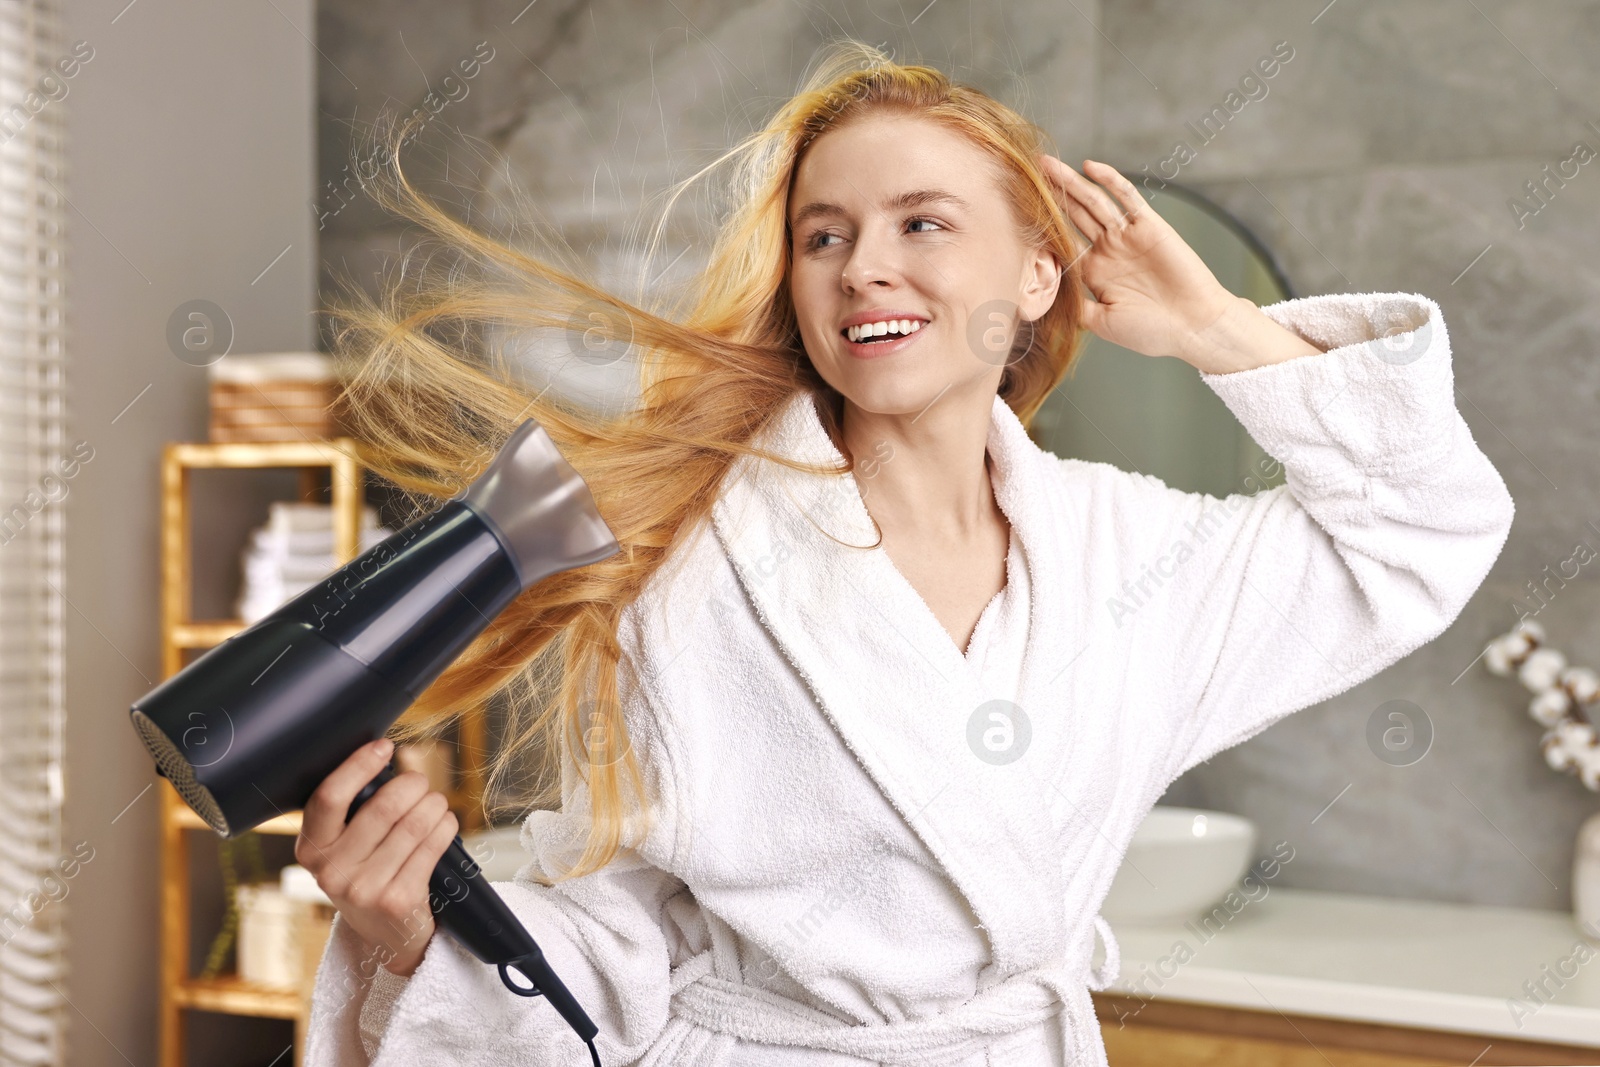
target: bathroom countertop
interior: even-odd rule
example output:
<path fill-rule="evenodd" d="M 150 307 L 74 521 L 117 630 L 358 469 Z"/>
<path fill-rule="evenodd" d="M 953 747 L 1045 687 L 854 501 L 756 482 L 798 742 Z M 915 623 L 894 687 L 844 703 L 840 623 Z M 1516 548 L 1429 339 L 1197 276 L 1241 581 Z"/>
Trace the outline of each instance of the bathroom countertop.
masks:
<path fill-rule="evenodd" d="M 1600 1047 L 1600 929 L 1587 941 L 1570 913 L 1510 907 L 1459 904 L 1269 886 L 1269 892 L 1243 904 L 1224 924 L 1203 928 L 1197 922 L 1147 926 L 1111 921 L 1121 952 L 1120 975 L 1105 993 L 1464 1033 Z M 1093 964 L 1100 965 L 1105 953 L 1097 938 Z"/>

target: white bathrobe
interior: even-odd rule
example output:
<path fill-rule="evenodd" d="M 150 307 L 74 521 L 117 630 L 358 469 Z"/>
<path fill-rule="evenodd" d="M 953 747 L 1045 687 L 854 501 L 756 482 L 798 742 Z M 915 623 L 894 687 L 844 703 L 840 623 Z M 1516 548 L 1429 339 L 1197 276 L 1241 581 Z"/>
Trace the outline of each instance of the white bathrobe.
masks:
<path fill-rule="evenodd" d="M 1115 941 L 1097 912 L 1136 826 L 1176 777 L 1214 754 L 1378 672 L 1445 630 L 1486 575 L 1512 523 L 1512 499 L 1455 408 L 1448 336 L 1436 302 L 1416 294 L 1336 294 L 1288 300 L 1262 310 L 1326 352 L 1205 379 L 1265 450 L 1284 462 L 1287 485 L 1265 491 L 1252 481 L 1226 500 L 1172 490 L 1154 478 L 1043 452 L 997 397 L 988 438 L 996 496 L 1025 552 L 1029 610 L 1025 652 L 1016 692 L 995 695 L 880 546 L 863 503 L 854 478 L 810 477 L 769 462 L 739 461 L 704 527 L 623 615 L 623 712 L 661 813 L 648 839 L 599 873 L 548 888 L 519 876 L 496 886 L 601 1031 L 596 1045 L 605 1066 L 779 1067 L 783 1065 L 1106 1065 L 1088 990 L 1105 988 L 1118 969 Z M 517 998 L 449 936 L 436 935 L 409 980 L 383 973 L 377 985 L 394 1000 L 373 1065 L 588 1065 L 588 1050 L 545 1000 Z M 366 1063 L 358 1022 L 375 965 L 343 919 L 337 919 L 316 982 L 305 1062 L 312 1067 Z M 569 773 L 563 812 L 533 811 L 521 833 L 535 867 L 552 873 L 581 841 L 588 795 Z M 805 459 L 837 459 L 807 396 L 798 395 L 773 422 L 767 446 Z M 1096 933 L 1107 943 L 1104 964 L 1093 969 Z"/>

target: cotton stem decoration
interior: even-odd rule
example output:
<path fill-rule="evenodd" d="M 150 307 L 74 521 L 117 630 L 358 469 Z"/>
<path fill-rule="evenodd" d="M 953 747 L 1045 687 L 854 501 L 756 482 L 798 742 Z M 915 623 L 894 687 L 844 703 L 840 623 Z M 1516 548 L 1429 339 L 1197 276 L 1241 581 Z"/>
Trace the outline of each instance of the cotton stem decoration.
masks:
<path fill-rule="evenodd" d="M 1547 762 L 1553 769 L 1577 775 L 1589 790 L 1600 792 L 1600 738 L 1587 710 L 1600 703 L 1600 676 L 1588 668 L 1569 666 L 1563 652 L 1546 646 L 1544 627 L 1531 619 L 1520 622 L 1509 632 L 1491 642 L 1484 654 L 1485 666 L 1494 674 L 1504 676 L 1515 674 L 1525 687 L 1535 694 L 1528 708 L 1530 716 L 1547 729 L 1540 743 Z"/>

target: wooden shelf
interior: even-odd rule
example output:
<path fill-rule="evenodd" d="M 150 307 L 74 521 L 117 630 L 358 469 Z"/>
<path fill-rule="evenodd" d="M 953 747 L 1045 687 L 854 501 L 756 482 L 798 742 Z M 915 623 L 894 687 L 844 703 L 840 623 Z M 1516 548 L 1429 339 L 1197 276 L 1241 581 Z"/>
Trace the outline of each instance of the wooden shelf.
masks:
<path fill-rule="evenodd" d="M 175 624 L 170 638 L 176 647 L 186 650 L 205 650 L 221 643 L 246 628 L 246 624 L 240 620 L 207 620 Z"/>
<path fill-rule="evenodd" d="M 345 563 L 359 555 L 361 514 L 365 505 L 363 451 L 354 439 L 344 437 L 321 441 L 246 443 L 170 442 L 163 451 L 161 474 L 161 624 L 162 678 L 169 677 L 181 670 L 190 654 L 217 646 L 247 627 L 241 619 L 192 620 L 191 521 L 191 470 L 198 469 L 300 468 L 302 499 L 319 484 L 318 467 L 330 471 L 335 559 Z M 183 800 L 169 781 L 160 777 L 161 873 L 161 990 L 158 1021 L 159 1067 L 184 1067 L 186 1054 L 182 1013 L 187 1010 L 294 1020 L 294 1064 L 302 1063 L 311 989 L 275 989 L 247 983 L 233 975 L 201 980 L 190 973 L 190 835 L 196 831 L 215 832 Z M 446 792 L 465 830 L 473 828 L 484 774 L 480 765 L 487 730 L 480 713 L 462 719 L 458 761 L 459 786 Z M 277 816 L 254 829 L 261 834 L 298 835 L 303 815 L 299 811 Z"/>
<path fill-rule="evenodd" d="M 161 622 L 163 679 L 183 668 L 187 653 L 212 648 L 246 628 L 239 619 L 191 619 L 191 471 L 197 469 L 300 468 L 302 498 L 317 484 L 317 468 L 330 470 L 335 558 L 346 562 L 358 554 L 360 517 L 365 504 L 363 467 L 357 442 L 347 437 L 323 441 L 248 443 L 171 442 L 164 448 L 161 471 Z M 158 1024 L 160 1067 L 183 1067 L 187 1056 L 182 1012 L 194 1010 L 235 1015 L 285 1019 L 294 1021 L 294 1063 L 303 1059 L 305 1029 L 309 1016 L 309 990 L 277 989 L 250 984 L 233 975 L 201 980 L 190 973 L 190 834 L 196 831 L 215 832 L 184 802 L 169 781 L 161 780 L 161 989 Z M 255 828 L 266 834 L 297 835 L 302 813 L 292 811 Z"/>
<path fill-rule="evenodd" d="M 319 441 L 256 442 L 252 443 L 172 442 L 167 447 L 169 457 L 185 468 L 225 468 L 238 469 L 288 467 L 318 467 L 349 463 L 360 466 L 363 454 L 360 444 L 353 438 L 342 437 Z"/>
<path fill-rule="evenodd" d="M 294 1019 L 300 1014 L 302 997 L 298 991 L 259 986 L 230 975 L 211 979 L 191 978 L 178 984 L 173 992 L 175 1004 L 183 1008 L 228 1014 L 285 1019 Z"/>
<path fill-rule="evenodd" d="M 254 828 L 254 832 L 281 835 L 298 835 L 302 821 L 302 812 L 294 811 L 271 819 Z M 185 829 L 215 832 L 212 827 L 190 808 L 186 805 L 181 803 L 172 810 L 171 818 L 174 823 Z"/>

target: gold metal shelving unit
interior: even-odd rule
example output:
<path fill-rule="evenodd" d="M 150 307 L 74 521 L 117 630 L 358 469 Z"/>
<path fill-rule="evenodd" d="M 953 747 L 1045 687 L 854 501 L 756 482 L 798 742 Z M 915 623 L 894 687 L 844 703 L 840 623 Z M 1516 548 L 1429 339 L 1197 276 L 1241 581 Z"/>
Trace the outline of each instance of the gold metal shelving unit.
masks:
<path fill-rule="evenodd" d="M 191 620 L 192 601 L 190 472 L 195 469 L 299 468 L 302 499 L 311 495 L 319 484 L 318 470 L 330 470 L 336 559 L 345 563 L 358 555 L 365 469 L 356 439 L 342 437 L 315 441 L 246 443 L 168 443 L 163 452 L 161 479 L 161 602 L 162 678 L 170 677 L 185 666 L 185 652 L 210 648 L 245 628 L 242 620 Z M 216 832 L 193 812 L 166 779 L 160 777 L 161 895 L 159 1038 L 159 1067 L 185 1067 L 184 1010 L 294 1020 L 294 1063 L 302 1062 L 311 990 L 287 990 L 251 985 L 232 975 L 203 980 L 190 974 L 190 935 L 189 832 Z M 463 717 L 457 749 L 458 782 L 449 794 L 465 833 L 479 827 L 485 727 L 481 713 Z M 293 811 L 260 824 L 257 833 L 298 835 L 302 814 Z"/>

